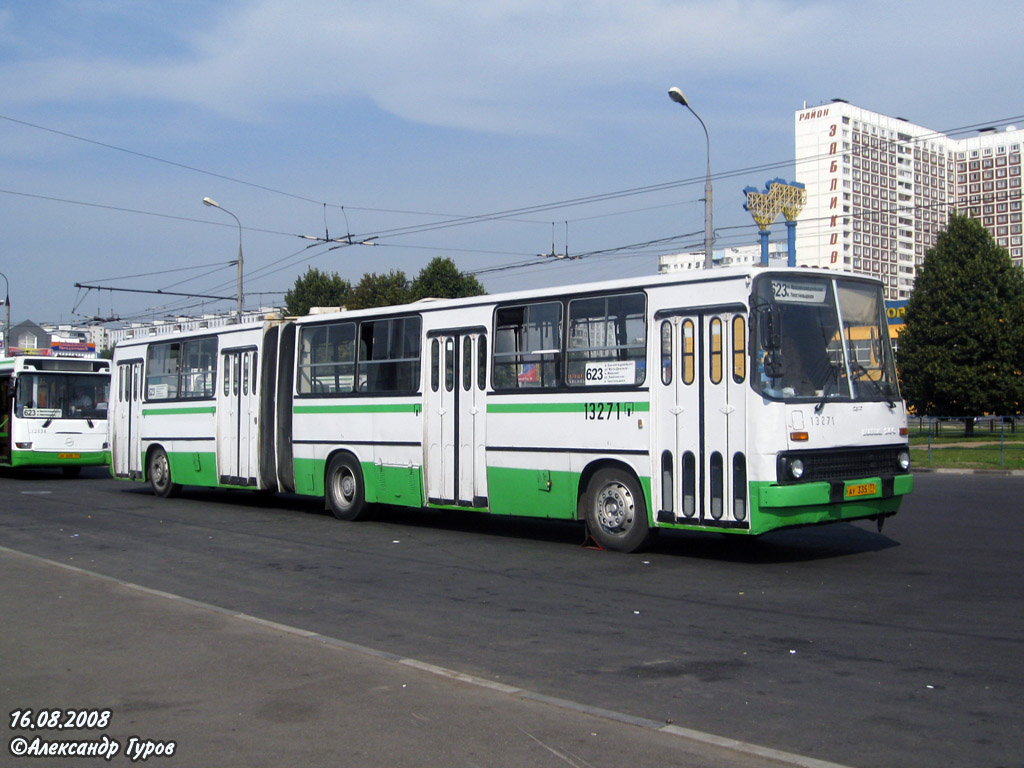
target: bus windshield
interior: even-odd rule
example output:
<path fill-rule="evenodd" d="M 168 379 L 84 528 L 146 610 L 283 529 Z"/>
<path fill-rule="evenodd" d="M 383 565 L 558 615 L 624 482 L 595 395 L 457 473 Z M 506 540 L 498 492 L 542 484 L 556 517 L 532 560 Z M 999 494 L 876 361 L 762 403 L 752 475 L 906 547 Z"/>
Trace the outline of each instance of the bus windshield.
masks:
<path fill-rule="evenodd" d="M 20 418 L 58 419 L 107 419 L 109 378 L 102 375 L 71 373 L 41 373 L 23 373 L 18 377 L 15 415 Z"/>
<path fill-rule="evenodd" d="M 895 367 L 889 339 L 881 287 L 871 282 L 821 275 L 767 275 L 758 279 L 754 289 L 753 306 L 756 329 L 753 347 L 757 373 L 752 384 L 767 398 L 789 401 L 863 400 L 893 402 L 899 397 Z"/>

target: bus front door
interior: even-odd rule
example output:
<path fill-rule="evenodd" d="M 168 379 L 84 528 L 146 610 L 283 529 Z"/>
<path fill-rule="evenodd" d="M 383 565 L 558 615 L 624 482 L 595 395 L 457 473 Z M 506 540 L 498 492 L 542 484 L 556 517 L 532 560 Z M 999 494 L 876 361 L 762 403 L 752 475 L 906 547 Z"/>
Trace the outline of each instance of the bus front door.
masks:
<path fill-rule="evenodd" d="M 745 452 L 745 390 L 746 366 L 745 315 L 735 312 L 714 310 L 704 313 L 679 311 L 660 312 L 656 318 L 660 345 L 660 375 L 656 387 L 656 489 L 654 497 L 659 522 L 730 528 L 748 527 Z"/>
<path fill-rule="evenodd" d="M 707 485 L 707 503 L 704 524 L 718 527 L 744 529 L 749 527 L 746 457 L 746 392 L 747 388 L 746 321 L 745 310 L 724 308 L 704 317 L 705 346 L 704 353 L 708 362 L 704 388 L 704 444 Z"/>
<path fill-rule="evenodd" d="M 258 419 L 259 409 L 258 386 L 258 356 L 256 347 L 249 348 L 224 350 L 221 354 L 221 384 L 218 389 L 217 420 L 217 462 L 219 481 L 222 485 L 249 487 L 258 486 Z"/>
<path fill-rule="evenodd" d="M 110 399 L 117 401 L 116 415 L 111 424 L 111 445 L 113 472 L 115 477 L 138 479 L 143 478 L 143 463 L 141 433 L 141 418 L 143 387 L 143 359 L 119 361 L 111 386 L 112 391 Z"/>
<path fill-rule="evenodd" d="M 428 335 L 430 369 L 430 379 L 425 398 L 425 471 L 426 495 L 430 504 L 481 508 L 487 505 L 485 446 L 485 410 L 484 395 L 486 386 L 487 338 L 483 328 L 471 328 Z"/>

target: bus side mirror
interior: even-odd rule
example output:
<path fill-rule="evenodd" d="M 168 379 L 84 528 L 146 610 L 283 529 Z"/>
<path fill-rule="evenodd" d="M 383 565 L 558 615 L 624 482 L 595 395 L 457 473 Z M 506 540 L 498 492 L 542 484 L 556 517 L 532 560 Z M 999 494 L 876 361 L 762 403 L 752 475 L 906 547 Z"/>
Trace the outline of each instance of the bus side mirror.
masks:
<path fill-rule="evenodd" d="M 772 309 L 769 305 L 758 310 L 758 325 L 760 346 L 766 351 L 778 350 L 781 346 L 781 329 Z"/>
<path fill-rule="evenodd" d="M 784 367 L 781 352 L 777 351 L 770 351 L 766 353 L 763 362 L 765 375 L 771 379 L 781 378 L 784 372 Z"/>

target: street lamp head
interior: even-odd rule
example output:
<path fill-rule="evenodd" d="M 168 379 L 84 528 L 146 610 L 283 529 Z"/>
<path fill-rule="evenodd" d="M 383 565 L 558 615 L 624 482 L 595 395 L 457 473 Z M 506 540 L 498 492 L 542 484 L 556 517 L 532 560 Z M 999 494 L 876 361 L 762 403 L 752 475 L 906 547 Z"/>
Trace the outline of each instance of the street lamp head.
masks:
<path fill-rule="evenodd" d="M 688 101 L 682 91 L 677 87 L 671 87 L 668 92 L 671 100 L 684 106 L 689 107 Z"/>
<path fill-rule="evenodd" d="M 208 197 L 204 197 L 202 201 L 204 205 L 212 207 L 220 208 L 219 204 L 215 201 Z"/>

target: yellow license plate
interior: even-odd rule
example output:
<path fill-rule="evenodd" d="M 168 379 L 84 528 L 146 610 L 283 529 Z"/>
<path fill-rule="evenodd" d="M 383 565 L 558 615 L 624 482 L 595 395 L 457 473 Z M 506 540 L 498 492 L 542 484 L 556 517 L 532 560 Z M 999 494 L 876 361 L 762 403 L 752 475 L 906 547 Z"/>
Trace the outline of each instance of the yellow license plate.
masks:
<path fill-rule="evenodd" d="M 845 498 L 853 498 L 876 495 L 878 492 L 878 484 L 874 482 L 869 483 L 865 483 L 850 485 L 846 487 L 845 494 Z"/>
<path fill-rule="evenodd" d="M 58 459 L 77 459 L 81 458 L 80 453 L 58 453 Z"/>

